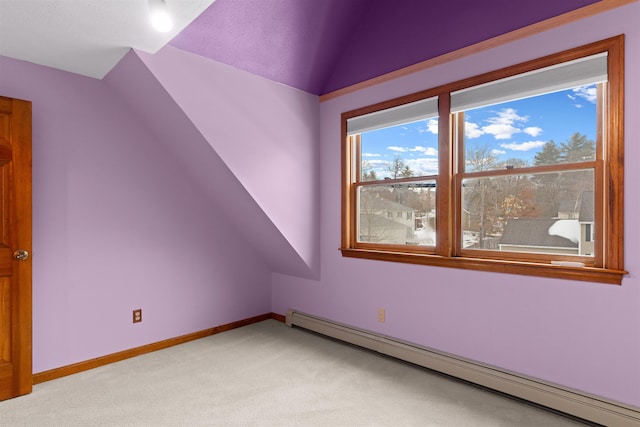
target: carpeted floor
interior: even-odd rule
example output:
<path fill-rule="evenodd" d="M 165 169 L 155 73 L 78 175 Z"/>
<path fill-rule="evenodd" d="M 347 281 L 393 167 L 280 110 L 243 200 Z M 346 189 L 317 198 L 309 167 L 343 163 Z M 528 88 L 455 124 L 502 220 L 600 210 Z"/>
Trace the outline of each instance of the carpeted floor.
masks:
<path fill-rule="evenodd" d="M 40 427 L 101 426 L 411 426 L 507 426 L 511 427 L 576 426 L 586 425 L 576 420 L 392 359 L 298 329 L 292 329 L 274 320 L 266 321 L 35 386 L 32 394 L 0 403 L 0 427 L 36 426 Z"/>

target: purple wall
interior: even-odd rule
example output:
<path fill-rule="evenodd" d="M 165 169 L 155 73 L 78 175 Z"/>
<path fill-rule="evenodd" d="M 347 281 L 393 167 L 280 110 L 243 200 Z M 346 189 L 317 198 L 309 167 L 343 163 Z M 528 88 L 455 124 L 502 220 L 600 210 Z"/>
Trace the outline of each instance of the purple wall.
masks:
<path fill-rule="evenodd" d="M 640 76 L 640 2 L 449 63 L 321 103 L 320 171 L 322 280 L 315 281 L 274 274 L 272 288 L 272 311 L 282 313 L 292 308 L 534 377 L 640 407 L 640 282 L 636 276 L 640 265 L 640 225 L 633 215 L 640 207 L 633 185 L 626 186 L 625 265 L 630 272 L 620 286 L 355 259 L 342 257 L 337 249 L 340 245 L 340 113 L 346 111 L 616 35 L 626 32 L 626 183 L 640 182 L 640 169 L 633 166 L 640 161 L 640 123 L 635 119 L 640 113 L 640 81 L 629 76 Z M 376 314 L 377 307 L 386 308 L 386 323 L 377 323 Z"/>
<path fill-rule="evenodd" d="M 34 213 L 33 350 L 35 373 L 269 312 L 271 269 L 253 247 L 238 237 L 239 233 L 218 211 L 217 202 L 204 197 L 183 165 L 176 161 L 164 144 L 138 120 L 135 113 L 103 82 L 11 59 L 0 57 L 0 91 L 1 95 L 33 101 L 33 201 Z M 131 311 L 136 308 L 143 308 L 143 324 L 131 324 Z"/>

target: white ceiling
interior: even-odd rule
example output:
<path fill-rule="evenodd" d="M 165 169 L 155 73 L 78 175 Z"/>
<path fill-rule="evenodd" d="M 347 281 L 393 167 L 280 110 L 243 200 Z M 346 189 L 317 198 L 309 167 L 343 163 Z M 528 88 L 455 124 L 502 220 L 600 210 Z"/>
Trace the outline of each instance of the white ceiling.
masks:
<path fill-rule="evenodd" d="M 99 79 L 105 76 L 132 47 L 154 54 L 212 4 L 214 0 L 165 0 L 174 21 L 174 27 L 169 33 L 159 33 L 152 28 L 149 19 L 149 0 L 0 0 L 0 55 L 27 61 Z"/>

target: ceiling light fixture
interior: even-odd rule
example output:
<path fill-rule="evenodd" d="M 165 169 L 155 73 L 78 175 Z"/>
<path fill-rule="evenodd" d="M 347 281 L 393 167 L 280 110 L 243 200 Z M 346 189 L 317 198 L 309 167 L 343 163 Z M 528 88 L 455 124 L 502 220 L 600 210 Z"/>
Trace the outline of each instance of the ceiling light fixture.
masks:
<path fill-rule="evenodd" d="M 151 21 L 153 28 L 160 32 L 166 33 L 170 31 L 173 27 L 173 21 L 169 12 L 167 4 L 164 0 L 149 0 L 150 10 L 150 15 Z"/>

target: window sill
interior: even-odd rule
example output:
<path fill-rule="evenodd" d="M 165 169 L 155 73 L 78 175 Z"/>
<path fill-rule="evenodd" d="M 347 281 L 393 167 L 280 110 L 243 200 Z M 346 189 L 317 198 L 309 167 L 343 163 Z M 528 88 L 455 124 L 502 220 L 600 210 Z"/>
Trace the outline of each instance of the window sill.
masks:
<path fill-rule="evenodd" d="M 614 270 L 602 268 L 586 267 L 572 267 L 529 262 L 523 262 L 461 257 L 444 257 L 436 255 L 414 254 L 399 252 L 361 249 L 341 248 L 341 252 L 344 257 L 358 258 L 444 267 L 515 274 L 602 283 L 620 285 L 624 276 L 628 272 L 621 270 Z"/>

